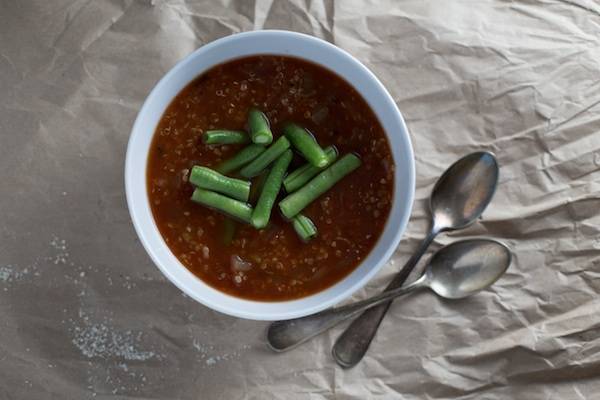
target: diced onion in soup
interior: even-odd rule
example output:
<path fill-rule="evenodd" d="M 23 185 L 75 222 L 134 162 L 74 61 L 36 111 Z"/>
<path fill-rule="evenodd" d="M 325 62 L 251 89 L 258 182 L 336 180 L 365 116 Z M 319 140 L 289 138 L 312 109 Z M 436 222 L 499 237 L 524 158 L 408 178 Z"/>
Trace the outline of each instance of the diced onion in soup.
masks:
<path fill-rule="evenodd" d="M 231 269 L 234 273 L 237 272 L 244 272 L 248 271 L 252 268 L 252 264 L 248 261 L 244 261 L 240 256 L 236 255 L 232 255 L 230 259 L 230 263 Z"/>
<path fill-rule="evenodd" d="M 329 111 L 327 106 L 322 106 L 316 111 L 312 113 L 311 119 L 317 124 L 322 123 L 328 115 Z"/>

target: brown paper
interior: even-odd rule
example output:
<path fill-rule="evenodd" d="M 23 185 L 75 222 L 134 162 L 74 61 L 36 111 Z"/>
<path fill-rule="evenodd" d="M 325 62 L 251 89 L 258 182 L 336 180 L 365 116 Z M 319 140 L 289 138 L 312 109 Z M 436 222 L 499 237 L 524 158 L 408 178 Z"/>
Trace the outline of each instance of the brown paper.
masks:
<path fill-rule="evenodd" d="M 0 399 L 478 399 L 594 399 L 600 391 L 600 235 L 600 4 L 592 0 L 548 1 L 278 1 L 133 1 L 5 0 L 0 3 L 0 176 L 3 188 L 0 203 Z M 514 251 L 514 262 L 506 275 L 490 289 L 462 302 L 442 301 L 426 292 L 395 302 L 364 360 L 352 370 L 342 370 L 331 360 L 330 349 L 342 326 L 286 354 L 272 354 L 262 342 L 266 323 L 240 320 L 213 312 L 181 294 L 154 266 L 135 237 L 126 206 L 123 183 L 124 152 L 134 118 L 150 89 L 178 60 L 209 41 L 240 31 L 276 28 L 306 32 L 333 42 L 365 63 L 387 86 L 407 120 L 415 150 L 417 170 L 416 202 L 409 228 L 391 262 L 354 299 L 377 293 L 410 255 L 424 235 L 428 217 L 425 204 L 433 183 L 450 163 L 470 151 L 485 149 L 496 153 L 502 166 L 498 192 L 480 223 L 464 231 L 441 235 L 431 250 L 464 236 L 490 236 L 506 241 Z"/>

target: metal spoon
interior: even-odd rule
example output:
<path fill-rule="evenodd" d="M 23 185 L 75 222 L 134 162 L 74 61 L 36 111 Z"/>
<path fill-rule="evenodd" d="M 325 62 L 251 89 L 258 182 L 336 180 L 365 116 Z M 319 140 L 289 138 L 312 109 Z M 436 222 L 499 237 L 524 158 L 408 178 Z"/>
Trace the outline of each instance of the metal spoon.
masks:
<path fill-rule="evenodd" d="M 439 296 L 448 299 L 460 299 L 471 295 L 491 285 L 506 271 L 511 261 L 511 252 L 503 243 L 488 239 L 473 239 L 456 242 L 441 249 L 432 257 L 423 274 L 417 280 L 406 286 L 387 291 L 371 298 L 348 305 L 293 320 L 275 322 L 269 328 L 267 336 L 269 345 L 276 351 L 284 351 L 292 348 L 313 336 L 330 328 L 340 322 L 352 317 L 365 310 L 389 301 L 417 289 L 429 288 Z"/>
<path fill-rule="evenodd" d="M 385 289 L 390 290 L 401 287 L 434 238 L 441 232 L 455 230 L 464 228 L 476 221 L 486 208 L 494 194 L 498 179 L 499 167 L 494 155 L 488 152 L 475 152 L 462 158 L 449 167 L 437 182 L 433 189 L 430 200 L 431 220 L 430 231 L 414 255 L 410 258 L 402 269 Z M 357 364 L 365 354 L 391 302 L 386 302 L 365 312 L 351 323 L 335 343 L 332 354 L 337 363 L 343 367 L 349 368 Z"/>

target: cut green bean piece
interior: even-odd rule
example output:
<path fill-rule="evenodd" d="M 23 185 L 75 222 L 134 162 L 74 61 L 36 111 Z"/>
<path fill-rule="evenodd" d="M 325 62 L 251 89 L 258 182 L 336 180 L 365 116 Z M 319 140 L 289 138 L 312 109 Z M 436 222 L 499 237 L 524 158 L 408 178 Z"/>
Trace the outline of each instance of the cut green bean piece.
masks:
<path fill-rule="evenodd" d="M 291 143 L 302 155 L 310 164 L 321 168 L 327 166 L 327 158 L 324 150 L 319 145 L 311 134 L 305 129 L 293 123 L 289 123 L 284 126 L 283 131 L 285 135 Z"/>
<path fill-rule="evenodd" d="M 317 234 L 317 229 L 311 219 L 301 214 L 297 214 L 292 220 L 292 222 L 294 229 L 298 235 L 304 242 L 308 242 L 310 239 L 314 238 Z"/>
<path fill-rule="evenodd" d="M 202 135 L 202 139 L 205 144 L 245 144 L 250 142 L 250 138 L 247 133 L 243 131 L 229 130 L 208 130 Z"/>
<path fill-rule="evenodd" d="M 221 237 L 223 244 L 227 246 L 231 245 L 234 238 L 237 227 L 237 222 L 233 219 L 227 216 L 225 216 L 222 222 L 222 228 Z"/>
<path fill-rule="evenodd" d="M 265 114 L 256 108 L 252 108 L 249 112 L 248 117 L 248 125 L 252 142 L 257 144 L 268 145 L 272 142 L 273 138 L 268 119 Z"/>
<path fill-rule="evenodd" d="M 355 154 L 347 154 L 322 172 L 321 172 L 304 186 L 293 193 L 284 198 L 279 204 L 280 209 L 286 218 L 291 219 L 301 211 L 313 201 L 332 187 L 340 180 L 360 166 L 361 161 Z"/>
<path fill-rule="evenodd" d="M 281 188 L 283 178 L 292 159 L 293 155 L 292 151 L 288 149 L 278 158 L 269 172 L 264 184 L 257 203 L 252 214 L 251 221 L 253 226 L 258 229 L 266 227 L 269 221 L 273 206 Z"/>
<path fill-rule="evenodd" d="M 284 186 L 287 192 L 290 193 L 301 187 L 325 168 L 315 167 L 313 164 L 307 163 L 289 174 L 284 180 Z M 327 166 L 337 159 L 338 152 L 334 146 L 329 146 L 324 149 L 328 161 Z"/>
<path fill-rule="evenodd" d="M 258 175 L 290 147 L 290 144 L 286 137 L 282 136 L 277 140 L 273 144 L 246 166 L 240 170 L 240 175 L 246 178 L 250 178 Z"/>
<path fill-rule="evenodd" d="M 251 162 L 262 153 L 265 151 L 265 147 L 255 144 L 251 144 L 243 149 L 233 157 L 223 162 L 216 167 L 215 170 L 223 174 L 227 174 L 236 170 Z"/>
<path fill-rule="evenodd" d="M 225 176 L 209 168 L 201 166 L 194 166 L 191 171 L 189 179 L 190 183 L 200 188 L 206 189 L 227 195 L 235 199 L 246 202 L 248 201 L 250 190 L 250 182 Z"/>
<path fill-rule="evenodd" d="M 252 213 L 253 209 L 248 204 L 228 197 L 221 194 L 204 189 L 196 188 L 193 193 L 191 199 L 195 202 L 203 205 L 247 223 L 250 223 Z"/>

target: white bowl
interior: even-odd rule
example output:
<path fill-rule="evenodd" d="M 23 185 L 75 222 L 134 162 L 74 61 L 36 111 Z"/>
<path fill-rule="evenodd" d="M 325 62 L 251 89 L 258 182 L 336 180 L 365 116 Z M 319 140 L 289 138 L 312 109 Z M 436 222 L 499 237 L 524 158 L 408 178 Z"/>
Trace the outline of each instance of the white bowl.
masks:
<path fill-rule="evenodd" d="M 162 78 L 147 98 L 136 119 L 128 144 L 125 171 L 125 184 L 129 210 L 137 233 L 148 254 L 166 277 L 189 296 L 208 307 L 223 313 L 243 318 L 259 320 L 280 320 L 305 316 L 327 308 L 347 298 L 359 289 L 381 269 L 394 252 L 406 227 L 412 208 L 415 183 L 414 157 L 409 136 L 401 114 L 388 92 L 376 77 L 361 63 L 345 51 L 327 42 L 311 36 L 285 31 L 255 31 L 233 35 L 215 41 L 200 48 L 181 61 Z M 149 150 L 155 130 L 165 110 L 177 94 L 196 77 L 214 66 L 236 58 L 259 54 L 288 55 L 311 61 L 333 71 L 350 83 L 366 100 L 377 116 L 385 131 L 391 146 L 396 167 L 393 203 L 389 217 L 382 235 L 374 248 L 364 261 L 350 274 L 335 285 L 310 296 L 290 301 L 268 302 L 255 301 L 234 297 L 211 287 L 191 273 L 173 254 L 163 239 L 154 221 L 147 194 L 146 169 Z"/>

